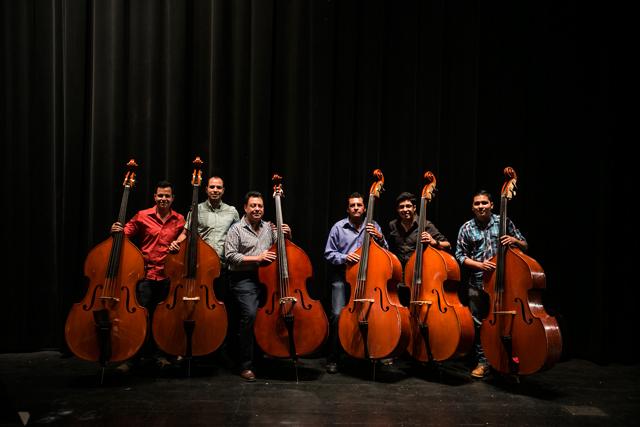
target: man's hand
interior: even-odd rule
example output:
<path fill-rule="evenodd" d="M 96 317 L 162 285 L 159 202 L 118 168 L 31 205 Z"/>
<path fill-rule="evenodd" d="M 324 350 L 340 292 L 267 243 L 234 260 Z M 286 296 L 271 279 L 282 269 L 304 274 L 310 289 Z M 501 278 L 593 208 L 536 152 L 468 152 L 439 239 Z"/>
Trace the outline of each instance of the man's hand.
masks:
<path fill-rule="evenodd" d="M 352 252 L 347 255 L 346 260 L 348 264 L 354 264 L 360 261 L 360 255 L 356 252 Z"/>

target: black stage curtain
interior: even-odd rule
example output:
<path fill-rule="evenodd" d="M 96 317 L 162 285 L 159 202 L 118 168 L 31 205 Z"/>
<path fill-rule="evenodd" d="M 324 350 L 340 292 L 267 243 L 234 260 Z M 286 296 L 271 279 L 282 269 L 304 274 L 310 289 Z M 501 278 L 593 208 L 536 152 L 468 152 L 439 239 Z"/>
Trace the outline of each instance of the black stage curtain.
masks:
<path fill-rule="evenodd" d="M 204 160 L 205 179 L 214 173 L 226 179 L 226 201 L 241 210 L 244 192 L 255 188 L 266 195 L 266 219 L 274 219 L 270 177 L 275 171 L 284 177 L 283 219 L 293 228 L 294 241 L 309 254 L 315 269 L 311 295 L 326 301 L 325 267 L 322 256 L 330 225 L 346 215 L 346 196 L 355 190 L 368 195 L 375 167 L 385 172 L 386 186 L 373 215 L 385 228 L 394 215 L 394 199 L 402 190 L 420 194 L 426 169 L 436 174 L 439 190 L 426 215 L 454 242 L 460 225 L 471 217 L 471 195 L 481 187 L 494 192 L 497 213 L 504 166 L 512 166 L 519 175 L 519 191 L 509 205 L 509 214 L 530 241 L 529 254 L 544 267 L 548 286 L 543 298 L 549 312 L 557 316 L 562 327 L 565 357 L 582 357 L 599 362 L 639 360 L 627 347 L 638 335 L 631 318 L 638 293 L 631 273 L 630 218 L 625 199 L 632 195 L 631 155 L 623 147 L 624 60 L 622 11 L 610 6 L 577 1 L 522 2 L 505 1 L 261 0 L 9 1 L 2 2 L 2 134 L 5 241 L 2 323 L 5 327 L 0 351 L 25 351 L 63 346 L 63 325 L 71 304 L 84 296 L 83 263 L 89 249 L 108 237 L 109 226 L 117 217 L 126 162 L 133 157 L 140 165 L 127 216 L 151 205 L 156 181 L 167 178 L 176 184 L 175 208 L 186 215 L 190 201 L 191 161 L 198 155 Z"/>

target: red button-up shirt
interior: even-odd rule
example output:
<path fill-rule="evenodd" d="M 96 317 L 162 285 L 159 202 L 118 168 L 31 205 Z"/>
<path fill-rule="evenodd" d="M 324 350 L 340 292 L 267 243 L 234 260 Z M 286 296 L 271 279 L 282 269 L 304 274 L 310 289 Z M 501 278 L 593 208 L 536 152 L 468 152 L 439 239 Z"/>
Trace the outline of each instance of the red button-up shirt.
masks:
<path fill-rule="evenodd" d="M 170 214 L 163 222 L 157 214 L 155 206 L 138 212 L 124 227 L 125 235 L 129 238 L 137 238 L 139 246 L 145 261 L 145 278 L 149 280 L 161 280 L 167 277 L 164 271 L 164 261 L 167 254 L 170 243 L 176 239 L 182 232 L 185 222 L 184 216 L 172 210 Z"/>

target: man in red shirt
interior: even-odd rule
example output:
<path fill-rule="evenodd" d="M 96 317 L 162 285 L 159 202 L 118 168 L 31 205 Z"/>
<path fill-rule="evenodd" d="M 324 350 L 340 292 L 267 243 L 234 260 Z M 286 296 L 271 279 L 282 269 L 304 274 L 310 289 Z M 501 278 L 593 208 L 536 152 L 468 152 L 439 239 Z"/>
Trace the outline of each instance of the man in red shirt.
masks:
<path fill-rule="evenodd" d="M 138 212 L 124 227 L 118 221 L 111 226 L 111 233 L 124 230 L 125 236 L 135 242 L 142 252 L 145 264 L 145 278 L 137 283 L 136 294 L 139 304 L 148 310 L 150 326 L 156 306 L 167 297 L 169 289 L 169 279 L 164 272 L 164 261 L 169 250 L 178 250 L 171 245 L 181 233 L 185 223 L 184 216 L 170 209 L 174 199 L 172 184 L 167 181 L 161 181 L 157 185 L 154 195 L 155 206 Z M 170 364 L 164 356 L 160 355 L 159 351 L 152 338 L 151 328 L 149 328 L 146 343 L 141 353 L 154 356 L 160 368 Z M 116 368 L 121 372 L 129 372 L 132 363 L 126 362 Z"/>

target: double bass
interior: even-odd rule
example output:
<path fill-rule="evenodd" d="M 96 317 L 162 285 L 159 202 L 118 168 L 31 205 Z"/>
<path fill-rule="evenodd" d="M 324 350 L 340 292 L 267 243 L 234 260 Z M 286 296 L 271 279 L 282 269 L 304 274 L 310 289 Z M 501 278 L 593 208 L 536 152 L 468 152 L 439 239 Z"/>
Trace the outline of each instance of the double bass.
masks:
<path fill-rule="evenodd" d="M 258 272 L 259 280 L 266 288 L 266 303 L 258 308 L 254 325 L 254 333 L 257 344 L 267 354 L 274 357 L 285 358 L 289 357 L 295 361 L 298 357 L 312 354 L 322 346 L 328 337 L 328 321 L 324 310 L 319 301 L 311 299 L 307 291 L 307 282 L 312 276 L 312 264 L 305 252 L 284 236 L 281 200 L 284 195 L 281 176 L 274 174 L 272 178 L 274 185 L 274 196 L 276 212 L 277 240 L 271 250 L 277 253 L 276 261 L 260 267 Z"/>
<path fill-rule="evenodd" d="M 360 256 L 360 262 L 346 267 L 346 281 L 351 285 L 351 295 L 348 303 L 341 311 L 338 322 L 339 336 L 340 342 L 346 353 L 355 358 L 373 360 L 396 356 L 406 349 L 409 336 L 409 316 L 408 309 L 400 304 L 397 293 L 397 285 L 402 279 L 402 267 L 397 257 L 383 248 L 371 238 L 368 232 L 364 231 L 363 245 L 356 251 Z M 362 226 L 372 222 L 375 199 L 379 197 L 384 184 L 384 175 L 377 168 L 373 173 L 377 180 L 370 187 L 366 219 Z"/>
<path fill-rule="evenodd" d="M 460 268 L 455 258 L 445 251 L 423 243 L 421 237 L 426 227 L 426 211 L 427 203 L 432 200 L 436 185 L 436 179 L 432 172 L 428 171 L 423 175 L 427 182 L 422 191 L 418 224 L 418 238 L 415 250 L 405 268 L 405 277 L 411 279 L 410 288 L 410 316 L 411 332 L 407 350 L 414 359 L 424 362 L 441 361 L 466 354 L 472 346 L 474 337 L 474 324 L 469 310 L 460 303 L 457 293 L 457 284 L 460 280 Z"/>
<path fill-rule="evenodd" d="M 480 338 L 487 359 L 491 366 L 500 373 L 516 375 L 528 375 L 553 366 L 561 356 L 562 342 L 560 331 L 556 319 L 545 312 L 541 298 L 541 292 L 546 286 L 545 274 L 540 264 L 517 248 L 499 244 L 497 254 L 493 260 L 496 264 L 496 270 L 484 274 L 483 282 L 485 291 L 490 295 L 490 305 L 488 315 L 483 321 L 480 331 Z M 505 167 L 504 172 L 506 178 L 501 191 L 500 216 L 500 237 L 507 235 L 507 204 L 515 194 L 517 178 L 516 173 L 511 167 Z"/>
<path fill-rule="evenodd" d="M 213 287 L 214 279 L 220 276 L 221 264 L 216 251 L 201 238 L 198 231 L 198 193 L 202 178 L 202 162 L 199 156 L 193 162 L 192 185 L 191 220 L 189 226 L 189 234 L 177 253 L 168 253 L 165 263 L 165 271 L 170 280 L 170 287 L 167 299 L 159 304 L 153 316 L 153 335 L 158 347 L 168 354 L 185 357 L 188 361 L 192 356 L 206 355 L 213 352 L 221 345 L 226 335 L 228 325 L 227 312 L 223 303 L 217 299 Z"/>
<path fill-rule="evenodd" d="M 82 301 L 74 304 L 68 315 L 65 326 L 65 337 L 69 350 L 79 358 L 90 361 L 99 361 L 103 367 L 109 362 L 119 362 L 133 357 L 144 344 L 147 331 L 147 310 L 138 303 L 135 290 L 138 281 L 144 277 L 144 260 L 141 252 L 121 231 L 112 234 L 109 238 L 95 246 L 88 254 L 84 264 L 84 274 L 89 280 L 88 290 Z M 135 183 L 135 168 L 139 165 L 132 159 L 128 162 L 123 184 L 124 188 L 117 221 L 124 225 L 129 194 Z"/>

